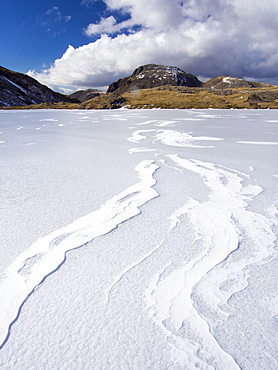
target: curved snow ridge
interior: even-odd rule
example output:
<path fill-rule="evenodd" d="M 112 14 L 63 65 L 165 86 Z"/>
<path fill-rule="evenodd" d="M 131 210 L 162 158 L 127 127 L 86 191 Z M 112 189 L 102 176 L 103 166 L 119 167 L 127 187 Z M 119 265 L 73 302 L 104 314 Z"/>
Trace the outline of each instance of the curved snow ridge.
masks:
<path fill-rule="evenodd" d="M 114 283 L 108 288 L 107 299 L 107 303 L 108 305 L 110 301 L 110 297 L 113 290 L 116 286 L 122 279 L 125 275 L 135 268 L 147 261 L 149 257 L 151 257 L 156 251 L 160 249 L 164 242 L 163 240 L 161 243 L 160 243 L 148 253 L 144 255 L 137 261 L 132 264 L 122 271 L 115 279 Z"/>
<path fill-rule="evenodd" d="M 138 143 L 143 140 L 148 138 L 147 137 L 147 136 L 142 135 L 142 133 L 152 132 L 156 132 L 158 130 L 152 129 L 148 129 L 150 130 L 137 130 L 132 133 L 132 136 L 127 139 L 128 141 Z"/>
<path fill-rule="evenodd" d="M 214 148 L 214 146 L 208 145 L 203 145 L 195 144 L 195 142 L 204 141 L 221 141 L 224 139 L 220 138 L 213 137 L 199 136 L 193 136 L 189 133 L 180 132 L 175 130 L 161 130 L 157 132 L 156 139 L 157 140 L 161 141 L 163 144 L 171 146 L 183 147 L 200 148 Z"/>
<path fill-rule="evenodd" d="M 152 152 L 157 150 L 155 149 L 150 149 L 146 147 L 142 147 L 140 148 L 134 147 L 136 148 L 130 148 L 128 151 L 129 154 L 137 153 L 146 152 Z"/>
<path fill-rule="evenodd" d="M 278 142 L 271 142 L 255 141 L 237 141 L 237 143 L 242 144 L 257 145 L 278 145 Z"/>
<path fill-rule="evenodd" d="M 240 369 L 235 361 L 218 343 L 213 334 L 216 325 L 226 320 L 229 314 L 228 301 L 233 294 L 245 288 L 248 284 L 249 265 L 264 263 L 273 258 L 275 254 L 274 248 L 277 237 L 272 229 L 275 224 L 274 215 L 278 209 L 274 208 L 268 211 L 273 216 L 269 218 L 248 210 L 248 203 L 263 190 L 260 186 L 251 184 L 251 177 L 241 172 L 210 163 L 193 160 L 184 159 L 176 155 L 168 155 L 177 166 L 193 172 L 201 177 L 204 183 L 210 190 L 209 199 L 203 203 L 191 198 L 170 216 L 169 238 L 181 221 L 181 216 L 186 215 L 187 219 L 194 228 L 195 236 L 196 253 L 178 269 L 169 273 L 162 279 L 160 273 L 149 287 L 146 295 L 148 304 L 156 322 L 165 332 L 171 345 L 172 360 L 177 364 L 186 368 L 196 367 L 222 369 Z M 239 248 L 241 253 L 239 258 L 231 258 Z"/>
<path fill-rule="evenodd" d="M 192 297 L 196 294 L 195 301 L 210 303 L 213 314 L 208 315 L 217 323 L 217 319 L 223 319 L 226 314 L 223 310 L 232 294 L 245 288 L 248 284 L 248 266 L 252 264 L 258 264 L 266 262 L 273 258 L 275 254 L 274 248 L 277 237 L 273 230 L 276 223 L 273 217 L 267 217 L 248 209 L 248 205 L 254 197 L 261 193 L 263 189 L 259 186 L 248 183 L 249 176 L 234 170 L 222 168 L 211 163 L 207 163 L 194 160 L 184 160 L 177 156 L 170 156 L 177 164 L 194 172 L 202 177 L 204 182 L 211 190 L 209 201 L 190 208 L 189 219 L 194 226 L 196 233 L 207 247 L 207 253 L 195 266 L 203 271 L 203 277 L 194 288 Z M 241 259 L 230 259 L 231 254 L 241 248 Z M 172 222 L 177 222 L 175 218 Z"/>
<path fill-rule="evenodd" d="M 70 224 L 44 237 L 39 239 L 20 255 L 17 258 L 9 267 L 6 272 L 5 277 L 0 284 L 0 294 L 1 298 L 0 315 L 1 319 L 0 324 L 0 349 L 5 344 L 9 336 L 10 329 L 13 323 L 17 320 L 22 306 L 38 285 L 43 282 L 45 278 L 57 270 L 65 260 L 66 252 L 80 247 L 98 237 L 106 234 L 117 227 L 119 224 L 124 222 L 140 213 L 139 207 L 151 200 L 159 195 L 153 188 L 156 182 L 153 175 L 159 167 L 151 160 L 145 160 L 138 164 L 135 168 L 139 175 L 139 182 L 120 193 L 109 200 L 97 210 L 76 220 Z"/>
<path fill-rule="evenodd" d="M 215 148 L 211 145 L 201 145 L 194 142 L 207 141 L 223 141 L 223 138 L 204 136 L 194 136 L 190 133 L 182 132 L 174 130 L 152 129 L 148 130 L 138 130 L 133 132 L 131 137 L 127 139 L 132 142 L 138 143 L 148 138 L 148 137 L 142 134 L 142 133 L 146 134 L 151 132 L 156 134 L 153 134 L 153 143 L 159 141 L 163 144 L 169 146 L 183 147 L 198 148 Z M 165 125 L 162 122 L 160 125 L 161 126 Z M 168 124 L 168 121 L 165 122 Z"/>

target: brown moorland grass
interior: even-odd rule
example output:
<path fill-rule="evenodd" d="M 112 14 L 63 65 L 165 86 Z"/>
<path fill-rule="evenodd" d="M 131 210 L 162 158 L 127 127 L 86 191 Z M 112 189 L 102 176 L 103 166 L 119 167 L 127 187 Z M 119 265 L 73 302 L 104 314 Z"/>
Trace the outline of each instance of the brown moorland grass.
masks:
<path fill-rule="evenodd" d="M 272 101 L 265 101 L 258 99 L 249 99 L 256 93 L 261 94 L 263 92 L 268 92 L 269 94 L 270 89 L 256 89 L 255 93 L 253 89 L 233 89 L 229 95 L 225 95 L 225 90 L 216 92 L 212 90 L 200 89 L 193 89 L 182 91 L 174 88 L 170 90 L 162 90 L 154 88 L 152 89 L 140 90 L 136 92 L 131 92 L 123 94 L 123 98 L 127 101 L 123 105 L 129 108 L 152 108 L 193 109 L 205 109 L 209 108 L 218 109 L 237 109 L 260 108 L 267 108 L 278 109 L 278 87 L 272 90 L 275 94 Z"/>
<path fill-rule="evenodd" d="M 38 105 L 34 105 L 17 107 L 1 107 L 1 109 L 114 109 L 122 107 L 133 109 L 149 109 L 153 108 L 172 109 L 248 109 L 252 108 L 269 109 L 278 109 L 278 86 L 261 88 L 241 88 L 225 89 L 199 88 L 192 88 L 168 86 L 154 88 L 134 91 L 125 93 L 121 96 L 113 93 L 101 94 L 102 95 L 81 103 L 69 103 L 63 102 L 51 104 L 52 103 L 43 103 Z"/>

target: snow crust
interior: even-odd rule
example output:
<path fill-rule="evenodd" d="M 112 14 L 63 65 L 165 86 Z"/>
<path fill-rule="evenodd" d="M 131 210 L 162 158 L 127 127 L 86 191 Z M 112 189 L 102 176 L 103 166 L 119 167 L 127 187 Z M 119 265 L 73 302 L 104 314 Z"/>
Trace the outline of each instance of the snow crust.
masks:
<path fill-rule="evenodd" d="M 278 136 L 276 111 L 166 110 L 122 110 L 115 111 L 0 111 L 1 196 L 0 233 L 0 367 L 4 369 L 227 369 L 277 369 L 277 273 L 278 193 L 277 148 Z"/>

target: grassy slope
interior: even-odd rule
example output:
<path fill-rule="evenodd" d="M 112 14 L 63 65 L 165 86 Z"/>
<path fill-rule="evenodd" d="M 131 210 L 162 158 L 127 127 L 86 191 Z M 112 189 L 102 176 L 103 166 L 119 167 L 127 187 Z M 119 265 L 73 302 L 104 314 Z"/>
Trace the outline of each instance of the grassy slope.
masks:
<path fill-rule="evenodd" d="M 110 109 L 124 107 L 132 109 L 139 108 L 192 109 L 190 108 L 201 109 L 211 108 L 218 109 L 242 109 L 259 108 L 264 109 L 268 108 L 273 109 L 278 109 L 278 86 L 258 88 L 237 88 L 220 90 L 196 88 L 169 87 L 163 87 L 148 89 L 125 93 L 122 97 L 109 94 L 104 94 L 100 97 L 95 98 L 81 104 L 63 103 L 58 103 L 54 104 L 46 103 L 36 105 L 20 107 L 10 107 L 4 109 L 85 109 Z"/>
<path fill-rule="evenodd" d="M 227 109 L 262 108 L 269 108 L 278 109 L 278 99 L 266 102 L 251 98 L 255 93 L 254 89 L 237 89 L 217 91 L 216 94 L 213 90 L 197 89 L 190 89 L 184 91 L 174 88 L 170 90 L 164 90 L 154 89 L 142 90 L 135 93 L 130 92 L 123 95 L 126 100 L 124 105 L 130 108 L 165 108 L 188 109 L 192 108 L 201 109 L 209 108 L 222 109 Z M 259 94 L 266 91 L 269 93 L 270 89 L 255 89 Z M 278 98 L 278 87 L 271 89 Z"/>

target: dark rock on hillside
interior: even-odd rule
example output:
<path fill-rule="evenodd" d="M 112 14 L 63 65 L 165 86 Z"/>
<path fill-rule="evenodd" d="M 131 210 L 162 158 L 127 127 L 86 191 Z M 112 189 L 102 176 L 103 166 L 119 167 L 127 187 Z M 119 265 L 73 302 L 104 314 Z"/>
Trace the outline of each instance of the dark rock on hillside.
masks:
<path fill-rule="evenodd" d="M 125 99 L 121 96 L 115 93 L 105 93 L 103 94 L 99 94 L 99 96 L 84 102 L 80 104 L 78 108 L 81 109 L 114 109 L 119 108 L 125 103 Z"/>
<path fill-rule="evenodd" d="M 12 71 L 7 69 L 0 66 L 0 106 L 4 107 L 13 106 L 24 106 L 32 104 L 38 104 L 46 102 L 55 103 L 64 101 L 65 102 L 77 102 L 77 101 L 58 93 L 53 91 L 46 86 L 41 84 L 34 79 L 24 74 Z"/>
<path fill-rule="evenodd" d="M 266 83 L 261 83 L 250 81 L 244 80 L 239 78 L 227 76 L 220 76 L 212 79 L 204 83 L 203 85 L 205 88 L 220 89 L 242 88 L 256 88 L 267 87 L 274 86 Z"/>
<path fill-rule="evenodd" d="M 111 84 L 106 92 L 110 93 L 114 92 L 118 94 L 122 94 L 126 92 L 131 91 L 142 89 L 147 89 L 161 86 L 166 85 L 177 86 L 198 87 L 202 87 L 202 82 L 195 76 L 180 69 L 176 67 L 165 66 L 163 65 L 150 64 L 138 67 L 132 74 L 131 76 L 121 79 Z"/>
<path fill-rule="evenodd" d="M 74 99 L 76 99 L 81 102 L 83 102 L 87 101 L 104 93 L 105 92 L 95 89 L 88 89 L 84 90 L 79 90 L 67 96 Z"/>
<path fill-rule="evenodd" d="M 278 101 L 278 91 L 257 91 L 255 92 L 250 94 L 250 95 L 247 101 L 250 105 L 251 108 L 255 108 L 259 106 L 260 106 L 261 103 L 269 103 L 273 102 Z"/>

